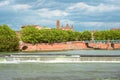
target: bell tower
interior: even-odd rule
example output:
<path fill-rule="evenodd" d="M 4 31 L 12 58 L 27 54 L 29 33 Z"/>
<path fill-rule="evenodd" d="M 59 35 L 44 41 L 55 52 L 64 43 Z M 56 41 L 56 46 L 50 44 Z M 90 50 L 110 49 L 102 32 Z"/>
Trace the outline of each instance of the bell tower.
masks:
<path fill-rule="evenodd" d="M 56 24 L 57 29 L 60 29 L 60 20 L 58 20 L 57 19 Z"/>

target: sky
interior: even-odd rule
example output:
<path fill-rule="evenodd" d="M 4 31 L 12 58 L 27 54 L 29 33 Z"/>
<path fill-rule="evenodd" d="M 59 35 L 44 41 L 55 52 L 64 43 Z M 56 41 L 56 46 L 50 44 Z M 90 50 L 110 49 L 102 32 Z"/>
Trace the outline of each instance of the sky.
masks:
<path fill-rule="evenodd" d="M 22 25 L 34 25 L 47 26 L 53 28 L 57 27 L 56 26 L 56 20 L 60 20 L 62 26 L 63 25 L 67 24 L 74 25 L 74 29 L 75 31 L 94 30 L 107 30 L 113 28 L 120 28 L 120 0 L 0 0 L 0 24 L 8 24 L 12 29 L 16 30 L 20 30 Z"/>

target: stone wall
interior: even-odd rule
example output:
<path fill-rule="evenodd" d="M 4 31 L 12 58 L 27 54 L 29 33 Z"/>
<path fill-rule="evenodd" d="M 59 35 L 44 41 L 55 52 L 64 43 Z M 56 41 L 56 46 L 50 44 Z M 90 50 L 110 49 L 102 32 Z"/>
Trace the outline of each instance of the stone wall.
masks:
<path fill-rule="evenodd" d="M 20 42 L 20 48 L 19 46 L 20 50 L 27 51 L 50 51 L 65 50 L 69 50 L 84 49 L 120 49 L 120 43 L 114 44 L 114 47 L 111 46 L 111 44 L 105 43 L 98 43 L 100 44 L 94 43 L 90 43 L 87 45 L 83 42 L 85 41 L 72 41 L 74 42 L 69 42 L 59 43 L 55 43 L 51 44 L 47 43 L 36 44 L 32 44 Z"/>
<path fill-rule="evenodd" d="M 120 43 L 116 43 L 115 45 L 114 43 L 114 48 L 116 49 L 120 49 Z"/>
<path fill-rule="evenodd" d="M 94 48 L 102 49 L 106 49 L 110 50 L 115 49 L 120 49 L 120 43 L 110 44 L 112 43 L 90 43 L 87 45 L 91 48 L 92 48 L 96 49 Z"/>
<path fill-rule="evenodd" d="M 94 48 L 107 49 L 108 45 L 109 44 L 102 43 L 96 44 L 98 43 L 89 43 L 89 47 Z"/>
<path fill-rule="evenodd" d="M 24 43 L 20 43 L 20 50 L 29 51 L 54 51 L 57 50 L 55 51 L 60 50 L 71 50 L 75 49 L 73 50 L 78 49 L 87 49 L 86 44 L 85 46 L 84 42 L 78 41 L 73 41 L 75 42 L 70 42 L 60 43 L 48 44 L 48 43 L 34 44 Z"/>

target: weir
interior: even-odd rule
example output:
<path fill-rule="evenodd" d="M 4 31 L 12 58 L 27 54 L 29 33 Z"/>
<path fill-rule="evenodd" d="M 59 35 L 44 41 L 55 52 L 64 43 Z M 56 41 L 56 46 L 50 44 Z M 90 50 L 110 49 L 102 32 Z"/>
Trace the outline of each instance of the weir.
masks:
<path fill-rule="evenodd" d="M 32 61 L 37 62 L 75 62 L 90 61 L 99 61 L 97 62 L 102 61 L 118 61 L 116 62 L 120 61 L 120 55 L 88 55 L 74 54 L 10 54 L 12 55 L 5 56 L 5 60 L 7 61 L 11 61 L 26 62 L 34 62 Z"/>

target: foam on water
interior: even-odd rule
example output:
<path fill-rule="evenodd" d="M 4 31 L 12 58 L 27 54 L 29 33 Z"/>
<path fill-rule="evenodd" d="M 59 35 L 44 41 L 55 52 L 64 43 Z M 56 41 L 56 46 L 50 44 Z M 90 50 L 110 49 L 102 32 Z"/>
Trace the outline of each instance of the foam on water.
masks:
<path fill-rule="evenodd" d="M 12 64 L 25 63 L 120 63 L 120 61 L 68 61 L 66 60 L 67 61 L 63 60 L 65 61 L 61 60 L 54 60 L 46 61 L 32 60 L 18 61 L 20 60 L 14 61 L 9 61 L 3 60 L 5 61 L 1 61 L 0 64 Z"/>

